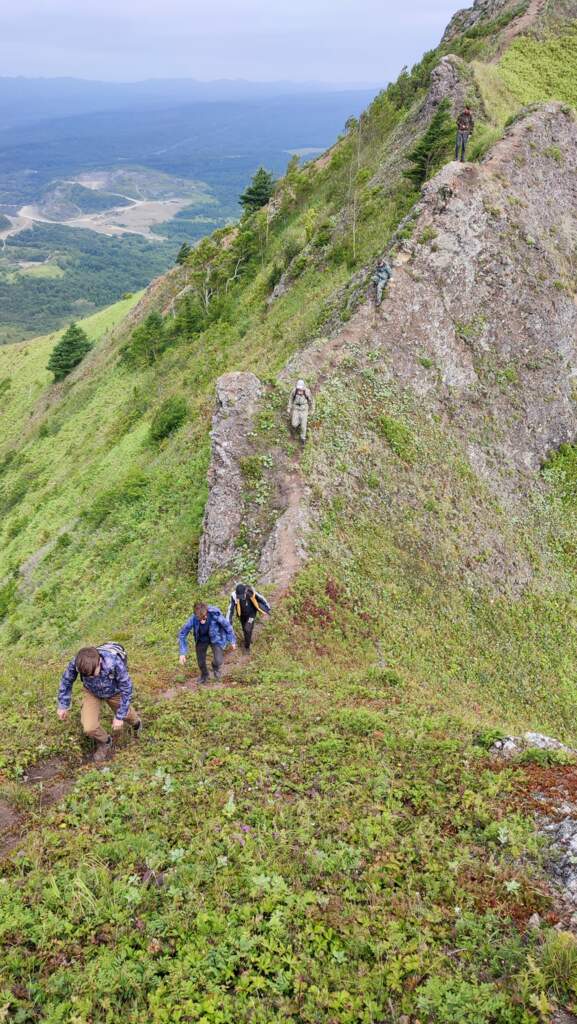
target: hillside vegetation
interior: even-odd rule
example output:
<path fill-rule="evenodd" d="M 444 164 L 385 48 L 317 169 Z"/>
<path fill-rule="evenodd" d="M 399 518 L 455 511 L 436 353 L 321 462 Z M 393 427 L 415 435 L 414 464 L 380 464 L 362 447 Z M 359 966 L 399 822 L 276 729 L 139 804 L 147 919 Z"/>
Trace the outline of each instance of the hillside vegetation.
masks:
<path fill-rule="evenodd" d="M 535 763 L 497 764 L 488 751 L 496 737 L 537 728 L 577 745 L 575 718 L 577 495 L 575 352 L 577 211 L 571 185 L 577 170 L 572 5 L 492 2 L 460 14 L 437 50 L 381 93 L 323 157 L 301 168 L 294 160 L 269 205 L 202 241 L 187 259 L 137 299 L 83 324 L 95 345 L 77 369 L 56 386 L 45 367 L 56 337 L 0 348 L 0 646 L 0 816 L 9 834 L 2 879 L 0 1004 L 8 1021 L 259 1024 L 539 1024 L 562 1007 L 577 1009 L 577 950 L 571 906 L 552 884 L 529 798 Z M 180 689 L 188 674 L 177 667 L 175 635 L 198 595 L 223 605 L 233 579 L 258 575 L 264 545 L 286 505 L 283 473 L 292 474 L 310 522 L 306 559 L 287 587 L 267 587 L 275 601 L 273 619 L 259 630 L 251 659 L 232 657 L 223 689 Z M 138 744 L 125 735 L 105 772 L 86 765 L 77 712 L 65 726 L 54 715 L 55 690 L 64 662 L 84 641 L 120 640 L 128 646 L 147 732 Z M 232 370 L 256 373 L 264 389 L 248 455 L 241 458 L 243 521 L 233 557 L 199 587 L 196 566 L 212 465 L 210 431 L 217 378 Z M 284 412 L 290 385 L 303 374 L 316 392 L 317 412 L 303 453 L 288 433 Z M 478 116 L 470 166 L 444 166 L 453 154 L 447 122 L 467 98 Z M 374 262 L 386 252 L 396 270 L 379 311 L 370 298 Z M 415 154 L 428 129 L 431 147 L 423 193 Z M 60 789 L 32 781 L 45 764 L 53 766 Z"/>

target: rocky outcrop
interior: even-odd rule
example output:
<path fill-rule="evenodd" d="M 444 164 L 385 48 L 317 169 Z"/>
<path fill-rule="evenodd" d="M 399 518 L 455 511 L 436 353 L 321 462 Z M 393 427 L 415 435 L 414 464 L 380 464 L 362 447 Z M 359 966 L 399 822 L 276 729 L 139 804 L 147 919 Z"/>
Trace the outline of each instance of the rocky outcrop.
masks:
<path fill-rule="evenodd" d="M 577 751 L 567 746 L 554 738 L 539 733 L 527 732 L 521 737 L 504 737 L 496 741 L 491 748 L 491 753 L 502 758 L 507 759 L 517 756 L 529 750 L 554 751 L 577 757 Z"/>
<path fill-rule="evenodd" d="M 321 409 L 324 389 L 331 388 L 343 362 L 363 363 L 382 373 L 389 387 L 440 425 L 460 447 L 484 493 L 492 492 L 498 510 L 512 517 L 527 515 L 526 495 L 548 487 L 539 473 L 543 462 L 562 443 L 577 440 L 577 305 L 575 299 L 575 251 L 577 240 L 577 127 L 572 115 L 558 104 L 549 104 L 514 123 L 481 164 L 448 164 L 426 187 L 392 253 L 396 269 L 380 309 L 375 309 L 372 290 L 344 327 L 337 328 L 329 338 L 317 339 L 294 357 L 280 376 L 286 387 L 298 375 L 317 391 Z M 513 542 L 497 518 L 478 517 L 472 526 L 462 572 L 472 587 L 481 581 L 499 593 L 522 594 L 534 575 L 531 561 Z M 326 460 L 315 467 L 315 502 L 329 502 L 344 485 Z M 413 500 L 398 483 L 395 501 Z"/>
<path fill-rule="evenodd" d="M 519 0 L 476 0 L 472 7 L 457 12 L 451 20 L 444 34 L 442 42 L 449 42 L 457 36 L 475 26 L 481 21 L 491 21 L 509 11 L 513 11 L 520 7 Z"/>
<path fill-rule="evenodd" d="M 519 737 L 506 737 L 496 742 L 491 749 L 491 753 L 498 758 L 507 760 L 536 751 L 550 752 L 565 755 L 560 764 L 541 768 L 536 776 L 529 774 L 528 778 L 537 780 L 528 792 L 538 831 L 546 842 L 547 852 L 544 866 L 559 895 L 561 905 L 570 912 L 572 927 L 577 927 L 577 818 L 575 764 L 577 751 L 554 738 L 538 733 L 528 732 Z M 539 918 L 537 914 L 535 925 L 539 927 Z"/>
<path fill-rule="evenodd" d="M 204 583 L 212 573 L 231 564 L 236 551 L 235 544 L 241 526 L 243 507 L 243 488 L 242 459 L 251 453 L 250 435 L 262 390 L 261 382 L 254 374 L 247 372 L 233 372 L 224 375 L 218 380 L 216 388 L 216 408 L 213 418 L 211 437 L 212 443 L 212 456 L 208 476 L 209 496 L 205 512 L 199 553 L 198 578 L 200 583 Z"/>
<path fill-rule="evenodd" d="M 525 474 L 532 478 L 552 449 L 577 437 L 577 307 L 574 294 L 575 282 L 574 256 L 577 233 L 577 127 L 572 115 L 553 103 L 514 124 L 481 165 L 449 163 L 425 188 L 416 212 L 412 240 L 401 243 L 396 256 L 396 271 L 385 302 L 372 324 L 366 307 L 357 314 L 357 331 L 367 337 L 367 346 L 387 352 L 396 382 L 412 390 L 426 406 L 462 437 L 473 468 L 503 496 L 519 487 Z M 346 326 L 349 334 L 355 319 Z"/>
<path fill-rule="evenodd" d="M 444 98 L 450 100 L 455 114 L 459 113 L 465 103 L 469 86 L 465 73 L 465 64 L 461 59 L 454 55 L 449 54 L 441 59 L 431 74 L 430 86 L 419 116 L 421 120 L 428 121 Z"/>

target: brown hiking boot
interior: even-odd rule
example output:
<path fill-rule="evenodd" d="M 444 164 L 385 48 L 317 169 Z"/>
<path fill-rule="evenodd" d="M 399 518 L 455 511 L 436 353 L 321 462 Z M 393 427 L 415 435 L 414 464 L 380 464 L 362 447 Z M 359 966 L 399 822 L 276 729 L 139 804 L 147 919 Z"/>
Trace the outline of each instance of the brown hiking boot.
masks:
<path fill-rule="evenodd" d="M 112 756 L 112 738 L 109 736 L 105 742 L 97 742 L 96 750 L 93 756 L 93 761 L 96 763 L 100 763 L 105 761 Z"/>

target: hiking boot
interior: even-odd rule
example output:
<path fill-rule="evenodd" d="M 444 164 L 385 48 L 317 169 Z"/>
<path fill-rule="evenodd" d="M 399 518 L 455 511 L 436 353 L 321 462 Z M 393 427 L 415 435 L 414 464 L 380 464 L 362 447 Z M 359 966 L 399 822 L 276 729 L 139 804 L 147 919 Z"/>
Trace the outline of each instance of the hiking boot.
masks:
<path fill-rule="evenodd" d="M 214 672 L 214 678 L 215 682 L 222 682 L 222 673 L 220 672 Z"/>
<path fill-rule="evenodd" d="M 140 718 L 133 726 L 133 734 L 136 739 L 140 739 L 142 732 L 142 728 L 143 724 Z"/>
<path fill-rule="evenodd" d="M 203 685 L 208 684 L 209 680 L 209 676 L 208 675 L 206 676 L 202 676 L 197 679 L 198 686 L 199 685 Z"/>
<path fill-rule="evenodd" d="M 101 763 L 108 759 L 112 754 L 112 737 L 109 736 L 105 742 L 97 742 L 97 746 L 92 760 L 96 763 Z"/>

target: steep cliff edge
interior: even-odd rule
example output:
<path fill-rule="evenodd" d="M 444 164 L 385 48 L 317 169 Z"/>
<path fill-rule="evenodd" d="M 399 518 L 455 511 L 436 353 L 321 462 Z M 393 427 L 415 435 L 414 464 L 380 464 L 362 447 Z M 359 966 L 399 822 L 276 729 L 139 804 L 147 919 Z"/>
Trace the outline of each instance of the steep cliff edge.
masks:
<path fill-rule="evenodd" d="M 531 489 L 542 489 L 539 469 L 548 456 L 564 442 L 573 442 L 577 435 L 577 319 L 575 261 L 577 241 L 577 126 L 573 114 L 559 105 L 550 105 L 518 119 L 480 165 L 449 164 L 426 186 L 409 222 L 411 237 L 399 243 L 395 251 L 395 274 L 382 306 L 377 311 L 371 297 L 348 322 L 345 329 L 302 350 L 279 376 L 280 387 L 288 392 L 291 381 L 302 375 L 317 389 L 320 409 L 339 375 L 350 391 L 368 370 L 438 424 L 451 444 L 458 444 L 474 475 L 505 508 L 521 507 Z M 310 487 L 315 484 L 319 509 L 347 489 L 353 501 L 354 485 L 334 472 L 312 434 L 307 495 L 301 487 L 300 516 L 295 512 L 295 490 L 291 490 L 283 515 L 296 544 L 302 549 L 305 524 L 310 516 Z M 479 521 L 475 529 L 486 533 L 481 547 L 493 547 L 493 554 L 478 567 L 486 576 L 492 563 L 500 586 L 507 586 L 507 560 L 514 586 L 525 584 L 532 573 L 523 557 L 496 539 L 499 529 L 494 521 L 492 546 L 487 533 L 489 525 Z M 226 544 L 213 564 L 225 569 L 231 552 Z M 384 395 L 380 406 L 384 415 L 389 404 Z M 362 415 L 350 432 L 361 431 Z M 276 582 L 269 567 L 265 581 Z M 472 541 L 471 557 L 481 542 Z M 345 368 L 354 359 L 355 373 Z"/>

